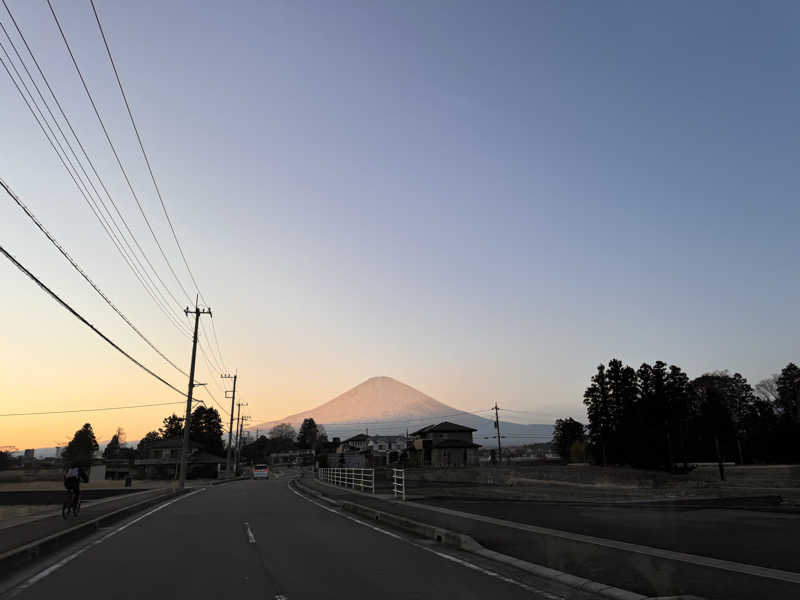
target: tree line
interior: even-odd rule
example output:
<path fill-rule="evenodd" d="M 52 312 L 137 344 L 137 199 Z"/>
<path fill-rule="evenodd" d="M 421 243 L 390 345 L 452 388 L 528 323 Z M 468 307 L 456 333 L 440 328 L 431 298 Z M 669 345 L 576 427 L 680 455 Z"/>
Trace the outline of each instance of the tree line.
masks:
<path fill-rule="evenodd" d="M 261 435 L 254 441 L 244 446 L 241 451 L 242 458 L 249 461 L 259 461 L 267 459 L 271 454 L 300 449 L 308 449 L 319 450 L 329 441 L 324 426 L 316 424 L 313 418 L 306 418 L 297 432 L 291 424 L 285 423 L 278 424 L 269 431 L 267 436 Z"/>
<path fill-rule="evenodd" d="M 163 419 L 161 427 L 146 434 L 139 442 L 135 449 L 126 445 L 126 434 L 120 426 L 106 446 L 102 455 L 105 459 L 130 460 L 146 457 L 147 447 L 155 441 L 183 437 L 184 419 L 174 413 Z M 216 408 L 199 405 L 195 408 L 190 418 L 190 440 L 203 445 L 204 451 L 219 456 L 224 454 L 222 421 Z M 62 452 L 61 456 L 65 466 L 89 466 L 99 447 L 91 424 L 86 422 L 74 435 L 72 439 Z"/>
<path fill-rule="evenodd" d="M 780 373 L 751 386 L 741 374 L 718 370 L 690 379 L 680 367 L 657 361 L 653 364 L 643 363 L 637 370 L 614 358 L 605 365 L 599 365 L 584 393 L 583 399 L 588 415 L 588 427 L 572 419 L 560 419 L 556 422 L 553 441 L 564 459 L 568 459 L 576 444 L 586 443 L 589 456 L 599 465 L 622 465 L 678 471 L 688 470 L 691 463 L 734 461 L 741 464 L 751 463 L 797 462 L 800 458 L 800 448 L 797 443 L 800 433 L 800 368 L 790 362 Z"/>

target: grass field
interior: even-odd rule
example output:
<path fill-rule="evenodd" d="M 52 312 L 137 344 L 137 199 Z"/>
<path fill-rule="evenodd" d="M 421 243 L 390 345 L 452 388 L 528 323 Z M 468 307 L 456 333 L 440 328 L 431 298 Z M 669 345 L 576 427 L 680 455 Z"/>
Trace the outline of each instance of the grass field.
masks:
<path fill-rule="evenodd" d="M 800 505 L 800 467 L 792 465 L 762 466 L 734 466 L 726 468 L 726 482 L 720 481 L 717 466 L 701 466 L 687 475 L 672 475 L 667 473 L 614 467 L 576 466 L 555 465 L 538 467 L 461 469 L 423 469 L 407 471 L 408 493 L 418 496 L 445 496 L 463 498 L 482 498 L 536 500 L 611 501 L 673 499 L 698 497 L 709 498 L 722 498 L 756 496 L 782 496 L 785 503 Z"/>

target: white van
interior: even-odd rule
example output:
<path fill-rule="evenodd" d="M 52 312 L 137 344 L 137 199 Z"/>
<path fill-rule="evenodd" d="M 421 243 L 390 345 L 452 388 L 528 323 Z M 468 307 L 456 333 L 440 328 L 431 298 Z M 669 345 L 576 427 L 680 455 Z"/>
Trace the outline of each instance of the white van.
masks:
<path fill-rule="evenodd" d="M 253 479 L 269 479 L 269 466 L 261 464 L 262 465 L 255 465 L 253 468 Z"/>

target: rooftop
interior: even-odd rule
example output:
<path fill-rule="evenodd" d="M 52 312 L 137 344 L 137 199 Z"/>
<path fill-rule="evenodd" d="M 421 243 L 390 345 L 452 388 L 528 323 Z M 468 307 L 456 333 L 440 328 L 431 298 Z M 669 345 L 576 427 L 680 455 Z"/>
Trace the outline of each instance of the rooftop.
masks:
<path fill-rule="evenodd" d="M 426 433 L 441 432 L 473 432 L 477 431 L 476 429 L 447 421 L 446 421 L 437 424 L 426 426 L 410 435 L 421 435 Z"/>

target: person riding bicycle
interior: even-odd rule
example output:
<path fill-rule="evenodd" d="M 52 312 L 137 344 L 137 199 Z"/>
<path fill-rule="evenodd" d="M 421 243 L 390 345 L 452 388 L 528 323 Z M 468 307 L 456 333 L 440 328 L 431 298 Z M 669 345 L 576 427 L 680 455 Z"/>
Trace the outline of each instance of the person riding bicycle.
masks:
<path fill-rule="evenodd" d="M 88 475 L 82 467 L 78 466 L 73 466 L 65 469 L 64 480 L 64 485 L 67 491 L 73 494 L 76 499 L 76 503 L 79 502 L 80 492 L 80 482 L 88 483 L 89 479 Z"/>

